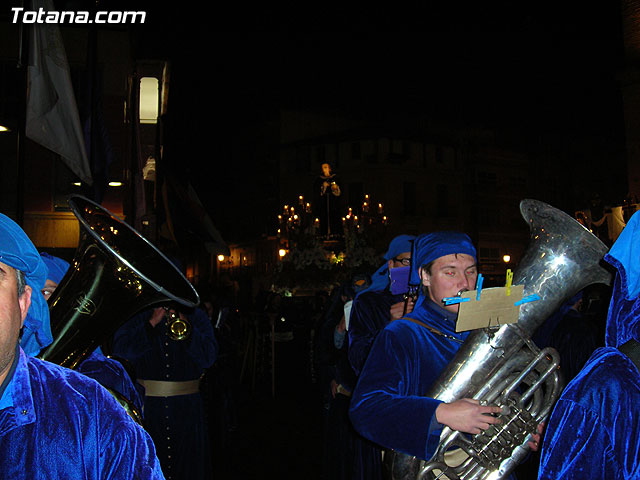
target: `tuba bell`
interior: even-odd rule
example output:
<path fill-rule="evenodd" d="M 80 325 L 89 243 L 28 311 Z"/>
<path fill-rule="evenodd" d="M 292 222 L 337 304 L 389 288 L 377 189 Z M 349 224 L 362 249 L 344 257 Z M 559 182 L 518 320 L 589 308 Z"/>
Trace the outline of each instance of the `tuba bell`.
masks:
<path fill-rule="evenodd" d="M 199 297 L 195 289 L 173 263 L 135 230 L 101 206 L 81 196 L 71 196 L 69 204 L 80 225 L 79 244 L 67 273 L 49 300 L 49 305 L 53 343 L 40 353 L 39 358 L 74 369 L 98 347 L 113 335 L 120 326 L 137 313 L 147 308 L 172 302 L 191 308 L 198 305 Z"/>
<path fill-rule="evenodd" d="M 529 339 L 539 326 L 566 301 L 585 287 L 595 283 L 610 284 L 612 276 L 600 263 L 608 249 L 603 243 L 572 217 L 540 201 L 525 199 L 520 204 L 521 214 L 530 227 L 529 245 L 514 274 L 513 285 L 524 285 L 524 295 L 538 294 L 540 300 L 522 305 L 517 323 L 473 331 L 428 393 L 429 397 L 449 402 L 462 398 L 474 398 L 482 403 L 500 405 L 502 422 L 477 435 L 470 435 L 444 427 L 434 456 L 427 461 L 392 450 L 385 452 L 384 467 L 386 479 L 395 480 L 435 479 L 468 480 L 505 478 L 524 460 L 529 451 L 527 444 L 539 423 L 547 418 L 564 385 L 560 370 L 558 353 L 552 348 L 540 349 Z"/>

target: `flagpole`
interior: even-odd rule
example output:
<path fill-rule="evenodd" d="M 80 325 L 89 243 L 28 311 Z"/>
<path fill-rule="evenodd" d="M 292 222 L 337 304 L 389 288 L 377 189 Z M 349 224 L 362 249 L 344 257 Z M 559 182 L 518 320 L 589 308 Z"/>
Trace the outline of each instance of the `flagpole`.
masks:
<path fill-rule="evenodd" d="M 19 95 L 20 103 L 18 110 L 17 156 L 16 174 L 17 178 L 16 185 L 16 224 L 24 226 L 24 202 L 25 180 L 25 160 L 26 126 L 26 116 L 28 85 L 28 42 L 27 29 L 23 23 L 19 24 L 19 39 L 18 56 L 16 68 L 21 72 L 21 82 L 22 90 Z M 25 56 L 27 56 L 27 60 L 25 62 Z"/>

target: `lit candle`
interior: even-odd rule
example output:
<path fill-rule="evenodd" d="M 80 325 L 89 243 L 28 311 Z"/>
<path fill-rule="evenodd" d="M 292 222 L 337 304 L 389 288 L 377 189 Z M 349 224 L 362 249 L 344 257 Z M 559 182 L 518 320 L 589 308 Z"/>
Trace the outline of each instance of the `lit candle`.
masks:
<path fill-rule="evenodd" d="M 382 221 L 385 226 L 387 223 L 387 216 L 383 216 Z"/>
<path fill-rule="evenodd" d="M 363 212 L 368 212 L 369 208 L 368 203 L 365 201 L 363 204 Z"/>
<path fill-rule="evenodd" d="M 310 203 L 307 202 L 306 205 L 305 210 L 308 214 L 311 210 Z"/>
<path fill-rule="evenodd" d="M 383 212 L 383 207 L 382 203 L 379 203 L 378 206 L 378 213 L 382 214 Z"/>
<path fill-rule="evenodd" d="M 299 205 L 303 206 L 302 205 L 304 204 L 304 200 L 303 195 L 300 195 L 299 198 Z"/>

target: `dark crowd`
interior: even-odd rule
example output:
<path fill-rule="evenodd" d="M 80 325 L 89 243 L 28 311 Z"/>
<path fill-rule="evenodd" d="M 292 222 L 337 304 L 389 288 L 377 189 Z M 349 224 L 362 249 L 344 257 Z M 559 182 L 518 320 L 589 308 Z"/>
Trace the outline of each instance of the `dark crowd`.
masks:
<path fill-rule="evenodd" d="M 114 397 L 98 392 L 104 406 L 92 415 L 121 427 L 112 451 L 100 453 L 95 470 L 126 471 L 124 478 L 213 479 L 303 478 L 323 480 L 388 479 L 390 450 L 430 458 L 444 426 L 474 435 L 500 423 L 501 408 L 466 398 L 447 403 L 428 398 L 426 387 L 448 363 L 470 333 L 453 330 L 460 302 L 450 302 L 462 292 L 480 288 L 476 251 L 468 236 L 459 232 L 436 232 L 417 236 L 401 234 L 393 239 L 376 272 L 357 272 L 328 290 L 321 289 L 301 296 L 265 289 L 252 296 L 233 275 L 220 276 L 215 284 L 196 285 L 201 304 L 194 308 L 175 303 L 144 309 L 120 326 L 112 337 L 77 366 L 82 376 L 22 354 L 23 348 L 33 355 L 46 343 L 47 315 L 38 322 L 28 315 L 13 364 L 16 372 L 44 369 L 50 375 L 72 375 L 66 381 L 51 386 L 57 395 L 47 397 L 50 403 L 71 401 L 70 384 L 78 392 L 94 391 L 98 380 Z M 565 392 L 573 396 L 596 352 L 603 356 L 616 333 L 621 339 L 631 334 L 619 325 L 615 333 L 608 321 L 608 310 L 615 305 L 618 284 L 590 283 L 563 301 L 531 337 L 538 348 L 554 347 L 559 353 Z M 29 258 L 26 268 L 18 260 L 4 269 L 24 268 L 34 303 L 56 298 L 54 293 L 71 265 L 63 260 L 35 250 L 21 230 L 5 216 L 0 226 L 20 239 L 17 247 L 6 247 L 2 259 Z M 545 424 L 527 439 L 530 451 L 509 477 L 518 479 L 553 478 L 564 465 L 552 454 L 568 437 L 554 426 L 544 437 Z M 95 454 L 84 439 L 73 456 L 60 461 L 65 466 L 84 463 Z M 86 422 L 84 409 L 74 405 L 67 414 L 71 425 L 65 434 L 78 441 L 75 426 Z M 179 256 L 166 255 L 172 267 L 181 272 Z M 9 369 L 9 389 L 23 377 Z M 114 406 L 114 398 L 134 411 L 127 414 Z M 632 219 L 620 241 L 636 232 Z M 145 473 L 127 471 L 131 467 L 146 468 Z M 16 285 L 4 281 L 3 292 Z M 16 453 L 19 447 L 12 442 L 7 448 Z M 574 405 L 560 398 L 558 406 Z M 420 285 L 419 290 L 409 290 L 406 285 Z M 623 256 L 613 245 L 612 255 Z M 617 257 L 606 257 L 613 265 Z M 607 449 L 605 439 L 597 443 Z M 16 441 L 25 442 L 21 432 Z M 62 467 L 53 463 L 52 472 Z"/>

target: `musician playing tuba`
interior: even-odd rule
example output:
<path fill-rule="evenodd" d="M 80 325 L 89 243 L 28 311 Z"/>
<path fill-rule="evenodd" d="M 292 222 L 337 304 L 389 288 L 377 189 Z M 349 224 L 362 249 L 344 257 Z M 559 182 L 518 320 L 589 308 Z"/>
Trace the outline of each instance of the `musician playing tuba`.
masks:
<path fill-rule="evenodd" d="M 426 396 L 429 389 L 456 354 L 470 332 L 456 332 L 455 325 L 459 304 L 445 304 L 443 299 L 459 295 L 462 291 L 474 290 L 478 275 L 476 250 L 467 234 L 456 232 L 436 232 L 418 236 L 413 244 L 411 284 L 420 284 L 421 289 L 413 311 L 401 319 L 392 322 L 378 334 L 361 374 L 351 402 L 350 416 L 355 427 L 363 436 L 384 447 L 426 460 L 430 459 L 436 450 L 444 425 L 462 432 L 477 434 L 502 420 L 492 415 L 500 412 L 499 406 L 481 405 L 478 401 L 466 398 L 447 403 Z M 528 447 L 536 451 L 540 437 L 537 433 Z"/>

